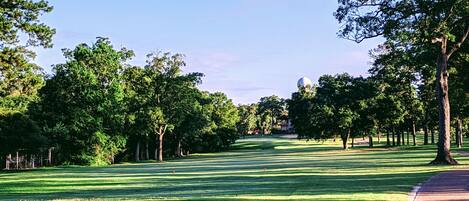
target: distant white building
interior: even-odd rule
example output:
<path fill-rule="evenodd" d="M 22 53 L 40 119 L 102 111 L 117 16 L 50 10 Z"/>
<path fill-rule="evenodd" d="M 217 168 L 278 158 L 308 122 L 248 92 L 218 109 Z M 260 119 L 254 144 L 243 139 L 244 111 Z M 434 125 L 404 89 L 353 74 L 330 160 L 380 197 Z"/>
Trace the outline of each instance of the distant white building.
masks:
<path fill-rule="evenodd" d="M 313 83 L 312 82 L 309 78 L 305 77 L 303 77 L 299 79 L 297 83 L 297 86 L 299 90 L 309 90 L 313 87 Z"/>

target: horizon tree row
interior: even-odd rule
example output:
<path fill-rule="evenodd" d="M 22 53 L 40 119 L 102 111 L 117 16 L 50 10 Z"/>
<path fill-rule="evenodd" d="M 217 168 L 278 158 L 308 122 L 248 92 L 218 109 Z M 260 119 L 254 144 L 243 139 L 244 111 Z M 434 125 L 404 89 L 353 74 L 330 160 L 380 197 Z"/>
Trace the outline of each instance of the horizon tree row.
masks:
<path fill-rule="evenodd" d="M 451 122 L 456 120 L 458 135 L 457 142 L 463 141 L 460 134 L 467 117 L 467 73 L 467 54 L 469 30 L 469 1 L 465 0 L 338 0 L 339 5 L 334 15 L 340 24 L 339 36 L 359 43 L 367 39 L 381 37 L 385 39 L 385 50 L 389 50 L 391 59 L 385 64 L 393 63 L 397 67 L 404 67 L 398 71 L 410 70 L 412 72 L 418 72 L 424 84 L 419 92 L 427 94 L 433 84 L 438 110 L 438 127 L 439 133 L 437 154 L 431 164 L 442 164 L 449 165 L 458 163 L 451 155 Z M 428 119 L 434 111 L 429 110 L 431 106 L 427 102 L 424 109 L 427 113 L 426 118 Z M 451 74 L 456 75 L 457 82 L 452 81 Z M 450 99 L 459 103 L 450 103 Z M 459 90 L 452 90 L 455 86 Z"/>
<path fill-rule="evenodd" d="M 238 138 L 235 125 L 238 120 L 237 108 L 222 92 L 210 93 L 198 90 L 197 86 L 201 81 L 203 74 L 199 73 L 182 74 L 182 68 L 186 65 L 181 54 L 159 53 L 149 54 L 145 67 L 132 66 L 126 62 L 134 56 L 133 52 L 124 48 L 116 51 L 107 38 L 98 38 L 96 42 L 90 46 L 82 43 L 72 50 L 68 49 L 63 51 L 67 61 L 53 66 L 53 74 L 45 79 L 45 85 L 37 93 L 36 101 L 32 101 L 26 111 L 12 115 L 7 115 L 3 117 L 1 136 L 12 146 L 2 148 L 2 157 L 21 150 L 29 151 L 31 155 L 46 150 L 52 151 L 55 156 L 53 164 L 64 164 L 105 165 L 116 161 L 145 160 L 153 159 L 163 161 L 163 157 L 179 157 L 192 152 L 210 152 L 224 150 Z M 17 127 L 5 130 L 10 124 Z"/>
<path fill-rule="evenodd" d="M 285 133 L 289 131 L 288 124 L 288 114 L 286 106 L 286 101 L 282 98 L 275 95 L 270 95 L 272 96 L 261 97 L 258 103 L 244 104 L 238 105 L 239 117 L 239 121 L 237 125 L 238 130 L 241 135 L 262 134 L 276 134 Z"/>
<path fill-rule="evenodd" d="M 238 119 L 237 109 L 224 93 L 209 93 L 198 89 L 197 85 L 201 83 L 203 73 L 182 73 L 185 64 L 183 55 L 158 52 L 149 55 L 145 66 L 132 66 L 128 62 L 134 55 L 133 51 L 124 48 L 116 50 L 107 38 L 98 38 L 94 44 L 80 44 L 74 48 L 62 50 L 67 62 L 53 65 L 53 75 L 46 75 L 39 66 L 32 62 L 35 56 L 30 47 L 52 48 L 52 37 L 56 31 L 39 20 L 40 16 L 52 11 L 52 7 L 45 1 L 22 0 L 0 2 L 1 23 L 0 38 L 0 151 L 1 168 L 23 168 L 43 165 L 64 164 L 101 165 L 113 163 L 117 161 L 146 160 L 153 159 L 162 161 L 164 157 L 179 157 L 192 152 L 210 152 L 224 150 L 237 139 L 236 123 Z"/>

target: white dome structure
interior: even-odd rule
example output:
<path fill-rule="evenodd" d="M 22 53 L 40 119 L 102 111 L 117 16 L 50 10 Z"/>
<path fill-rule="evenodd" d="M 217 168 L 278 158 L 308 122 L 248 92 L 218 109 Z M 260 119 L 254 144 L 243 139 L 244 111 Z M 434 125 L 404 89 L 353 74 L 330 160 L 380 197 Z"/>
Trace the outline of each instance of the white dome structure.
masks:
<path fill-rule="evenodd" d="M 298 80 L 297 85 L 298 89 L 310 89 L 313 85 L 312 81 L 308 78 L 307 77 L 303 77 Z"/>

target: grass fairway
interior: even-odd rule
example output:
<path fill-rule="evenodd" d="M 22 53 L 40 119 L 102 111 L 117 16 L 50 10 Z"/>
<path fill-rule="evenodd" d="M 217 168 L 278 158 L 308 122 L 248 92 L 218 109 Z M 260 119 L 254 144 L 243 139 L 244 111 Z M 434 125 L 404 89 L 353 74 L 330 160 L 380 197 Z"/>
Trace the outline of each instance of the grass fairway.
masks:
<path fill-rule="evenodd" d="M 359 148 L 346 151 L 340 150 L 340 144 L 308 142 L 275 138 L 251 138 L 238 141 L 231 152 L 204 154 L 197 154 L 187 158 L 160 163 L 140 163 L 115 165 L 108 167 L 86 167 L 50 168 L 18 173 L 0 173 L 0 200 L 33 200 L 48 199 L 71 200 L 115 200 L 119 199 L 132 200 L 141 199 L 170 200 L 407 200 L 407 195 L 414 185 L 427 179 L 438 171 L 460 168 L 468 168 L 469 158 L 454 154 L 462 165 L 450 167 L 446 166 L 430 166 L 426 164 L 433 159 L 435 150 L 434 145 L 414 148 L 406 148 L 402 150 L 378 148 L 371 149 Z"/>

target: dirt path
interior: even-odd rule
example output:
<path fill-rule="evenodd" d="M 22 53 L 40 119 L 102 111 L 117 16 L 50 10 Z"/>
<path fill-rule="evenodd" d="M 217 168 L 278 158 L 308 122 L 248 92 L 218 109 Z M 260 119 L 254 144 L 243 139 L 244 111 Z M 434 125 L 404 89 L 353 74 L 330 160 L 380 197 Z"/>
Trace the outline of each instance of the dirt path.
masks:
<path fill-rule="evenodd" d="M 414 201 L 469 201 L 469 170 L 454 170 L 452 171 L 444 172 L 437 175 L 431 178 L 426 182 L 420 186 L 415 188 L 409 195 L 409 200 Z M 460 154 L 465 156 L 469 156 L 469 152 L 457 152 Z"/>

